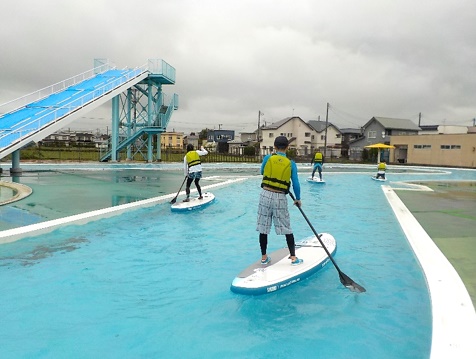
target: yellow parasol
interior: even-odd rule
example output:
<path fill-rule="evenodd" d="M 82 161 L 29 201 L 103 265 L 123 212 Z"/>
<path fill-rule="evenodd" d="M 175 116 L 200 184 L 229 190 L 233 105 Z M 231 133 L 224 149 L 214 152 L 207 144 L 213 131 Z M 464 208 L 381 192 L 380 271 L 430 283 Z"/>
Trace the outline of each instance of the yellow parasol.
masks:
<path fill-rule="evenodd" d="M 392 149 L 396 148 L 392 145 L 388 145 L 383 143 L 377 143 L 375 144 L 364 146 L 366 148 L 374 148 L 378 149 L 378 157 L 377 162 L 380 163 L 380 150 L 383 149 Z"/>
<path fill-rule="evenodd" d="M 370 145 L 366 146 L 363 147 L 367 148 L 371 148 L 386 149 L 392 149 L 396 148 L 392 145 L 389 145 L 381 143 L 378 143 Z"/>

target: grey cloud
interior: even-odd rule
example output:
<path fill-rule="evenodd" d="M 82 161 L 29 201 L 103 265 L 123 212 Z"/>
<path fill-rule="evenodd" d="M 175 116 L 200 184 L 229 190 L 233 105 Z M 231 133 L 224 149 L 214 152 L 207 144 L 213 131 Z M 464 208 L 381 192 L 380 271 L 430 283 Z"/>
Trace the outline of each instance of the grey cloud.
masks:
<path fill-rule="evenodd" d="M 162 58 L 177 69 L 177 84 L 163 89 L 168 93 L 179 93 L 180 109 L 174 113 L 169 127 L 189 132 L 220 125 L 239 131 L 252 130 L 256 127 L 258 110 L 264 111 L 268 123 L 295 114 L 307 120 L 325 116 L 327 101 L 333 105 L 332 120 L 343 126 L 363 124 L 372 116 L 404 117 L 414 119 L 421 111 L 427 124 L 441 122 L 470 125 L 476 112 L 473 95 L 476 89 L 476 81 L 473 62 L 476 54 L 476 3 L 469 0 L 453 2 L 445 0 L 355 1 L 336 0 L 332 1 L 259 1 L 245 0 L 236 2 L 179 0 L 173 1 L 160 0 L 73 2 L 51 0 L 36 1 L 8 1 L 7 10 L 0 13 L 0 41 L 3 47 L 0 62 L 0 103 L 75 75 L 92 67 L 94 58 L 109 58 L 119 67 L 143 65 L 149 58 Z M 107 109 L 101 109 L 101 114 L 91 114 L 91 125 L 108 123 Z"/>

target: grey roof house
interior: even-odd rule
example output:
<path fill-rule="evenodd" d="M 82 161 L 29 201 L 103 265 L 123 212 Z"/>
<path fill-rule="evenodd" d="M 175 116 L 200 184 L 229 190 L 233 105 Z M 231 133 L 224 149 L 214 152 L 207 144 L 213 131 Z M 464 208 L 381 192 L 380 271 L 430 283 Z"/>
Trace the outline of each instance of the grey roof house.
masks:
<path fill-rule="evenodd" d="M 406 119 L 401 119 L 382 117 L 372 117 L 362 128 L 362 132 L 363 136 L 349 143 L 349 159 L 360 160 L 362 157 L 362 152 L 365 146 L 380 143 L 390 144 L 390 136 L 397 135 L 417 135 L 421 129 L 413 121 Z"/>

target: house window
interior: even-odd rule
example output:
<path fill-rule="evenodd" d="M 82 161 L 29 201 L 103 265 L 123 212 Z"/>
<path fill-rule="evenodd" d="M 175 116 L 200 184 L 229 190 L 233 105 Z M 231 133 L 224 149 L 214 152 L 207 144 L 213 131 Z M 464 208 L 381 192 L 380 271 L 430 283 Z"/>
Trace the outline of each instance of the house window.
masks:
<path fill-rule="evenodd" d="M 274 137 L 274 133 L 269 133 L 269 138 L 273 138 Z"/>
<path fill-rule="evenodd" d="M 310 137 L 311 135 L 311 133 L 307 132 L 305 133 L 305 137 Z"/>
<path fill-rule="evenodd" d="M 325 135 L 321 135 L 321 140 L 324 140 L 325 139 Z"/>
<path fill-rule="evenodd" d="M 368 138 L 376 138 L 377 132 L 375 131 L 368 131 Z"/>
<path fill-rule="evenodd" d="M 341 134 L 336 134 L 336 138 L 341 138 Z"/>
<path fill-rule="evenodd" d="M 461 145 L 441 145 L 440 148 L 443 149 L 461 149 Z"/>

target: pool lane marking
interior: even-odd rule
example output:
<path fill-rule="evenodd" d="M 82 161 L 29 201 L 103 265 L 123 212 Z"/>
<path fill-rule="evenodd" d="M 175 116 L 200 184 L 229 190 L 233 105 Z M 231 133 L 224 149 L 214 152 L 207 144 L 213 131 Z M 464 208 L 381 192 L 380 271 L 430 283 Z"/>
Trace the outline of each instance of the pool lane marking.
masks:
<path fill-rule="evenodd" d="M 474 337 L 476 330 L 476 312 L 466 287 L 456 271 L 413 215 L 390 186 L 383 185 L 382 189 L 410 244 L 422 267 L 430 293 L 432 317 L 432 338 L 430 359 L 465 358 L 476 358 L 476 341 Z"/>
<path fill-rule="evenodd" d="M 94 221 L 119 215 L 131 210 L 150 207 L 166 202 L 176 196 L 176 192 L 169 194 L 143 200 L 97 210 L 87 212 L 34 224 L 11 229 L 0 231 L 0 245 L 16 241 L 26 237 L 30 237 L 48 233 L 56 229 L 66 225 L 82 225 Z M 223 187 L 235 183 L 247 180 L 253 176 L 231 179 L 221 182 L 208 185 L 201 187 L 204 191 L 215 188 Z M 179 193 L 185 195 L 185 190 Z M 191 191 L 196 191 L 196 189 Z"/>

